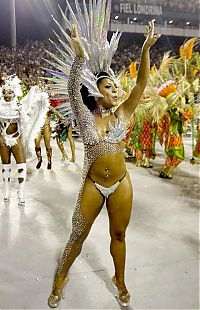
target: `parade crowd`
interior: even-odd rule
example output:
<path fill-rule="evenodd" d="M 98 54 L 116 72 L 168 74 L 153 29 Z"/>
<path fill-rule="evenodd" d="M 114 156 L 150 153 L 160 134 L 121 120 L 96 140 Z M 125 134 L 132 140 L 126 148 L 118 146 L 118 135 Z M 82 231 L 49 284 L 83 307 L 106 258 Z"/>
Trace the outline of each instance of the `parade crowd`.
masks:
<path fill-rule="evenodd" d="M 54 50 L 52 44 L 47 41 L 33 41 L 31 40 L 26 42 L 24 46 L 18 46 L 15 52 L 9 48 L 5 46 L 0 46 L 0 72 L 4 72 L 8 74 L 17 74 L 19 78 L 30 86 L 36 84 L 38 78 L 48 76 L 48 74 L 44 68 L 53 69 L 45 60 L 49 58 L 45 50 L 52 51 Z M 141 48 L 142 47 L 135 43 L 123 48 L 119 49 L 114 56 L 112 62 L 112 67 L 115 72 L 119 72 L 123 69 L 128 69 L 130 62 L 134 60 L 139 62 L 140 58 Z M 151 64 L 159 64 L 165 50 L 166 52 L 168 48 L 163 46 L 152 47 L 151 54 Z"/>

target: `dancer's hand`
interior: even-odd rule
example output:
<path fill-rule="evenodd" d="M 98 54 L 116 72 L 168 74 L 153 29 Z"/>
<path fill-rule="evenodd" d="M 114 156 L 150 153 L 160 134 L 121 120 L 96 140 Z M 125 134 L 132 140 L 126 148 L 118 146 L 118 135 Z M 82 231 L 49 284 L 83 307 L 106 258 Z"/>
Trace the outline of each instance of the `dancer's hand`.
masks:
<path fill-rule="evenodd" d="M 72 48 L 75 53 L 75 55 L 81 58 L 85 57 L 84 56 L 84 50 L 80 40 L 78 30 L 76 25 L 74 24 L 72 24 L 71 33 L 71 46 Z"/>
<path fill-rule="evenodd" d="M 147 32 L 145 35 L 146 37 L 146 39 L 144 43 L 143 48 L 149 48 L 155 44 L 158 39 L 159 39 L 161 35 L 159 34 L 154 34 L 154 28 L 155 28 L 154 24 L 155 20 L 154 19 L 148 22 L 148 26 L 146 26 Z"/>

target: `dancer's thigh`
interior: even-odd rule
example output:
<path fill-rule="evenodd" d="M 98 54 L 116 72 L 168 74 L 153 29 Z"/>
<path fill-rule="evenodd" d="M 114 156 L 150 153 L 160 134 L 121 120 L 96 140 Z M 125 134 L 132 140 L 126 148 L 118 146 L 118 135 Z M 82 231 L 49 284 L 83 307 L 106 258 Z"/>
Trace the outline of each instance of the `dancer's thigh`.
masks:
<path fill-rule="evenodd" d="M 21 138 L 18 138 L 17 140 L 17 144 L 11 148 L 12 152 L 17 164 L 24 163 L 26 162 L 26 158 L 24 149 L 23 145 L 21 141 Z"/>
<path fill-rule="evenodd" d="M 38 148 L 40 147 L 40 145 L 42 137 L 42 132 L 40 132 L 35 140 L 35 147 Z"/>
<path fill-rule="evenodd" d="M 87 177 L 85 181 L 81 197 L 80 204 L 80 209 L 81 211 L 88 223 L 92 224 L 97 216 L 101 210 L 103 206 L 105 198 L 101 195 L 99 191 L 96 187 L 94 183 Z"/>
<path fill-rule="evenodd" d="M 107 200 L 107 208 L 109 217 L 111 234 L 117 232 L 115 231 L 121 232 L 125 231 L 130 219 L 132 207 L 133 193 L 131 181 L 128 172 L 117 188 L 113 194 L 111 194 Z"/>
<path fill-rule="evenodd" d="M 46 148 L 50 148 L 51 133 L 51 127 L 49 126 L 45 126 L 44 131 L 43 129 L 43 134 L 45 146 Z"/>
<path fill-rule="evenodd" d="M 10 164 L 11 158 L 11 148 L 5 144 L 5 142 L 2 136 L 0 134 L 0 152 L 1 160 L 3 164 Z"/>

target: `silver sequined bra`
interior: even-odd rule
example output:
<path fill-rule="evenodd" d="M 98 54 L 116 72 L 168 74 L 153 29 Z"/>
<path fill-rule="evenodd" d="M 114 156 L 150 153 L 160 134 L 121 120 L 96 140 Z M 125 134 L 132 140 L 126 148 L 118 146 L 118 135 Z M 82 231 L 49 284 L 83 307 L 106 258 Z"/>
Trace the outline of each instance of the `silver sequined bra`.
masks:
<path fill-rule="evenodd" d="M 126 128 L 125 130 L 124 125 L 123 118 L 121 117 L 118 119 L 117 119 L 113 127 L 110 121 L 109 124 L 110 131 L 107 135 L 104 140 L 111 143 L 116 143 L 121 142 L 124 138 L 126 134 Z"/>
<path fill-rule="evenodd" d="M 76 57 L 72 65 L 69 79 L 68 84 L 68 91 L 72 109 L 80 128 L 80 133 L 83 139 L 83 142 L 86 148 L 90 146 L 94 146 L 89 150 L 95 153 L 95 148 L 99 149 L 100 145 L 102 145 L 102 148 L 105 149 L 105 153 L 117 152 L 121 152 L 122 148 L 117 145 L 117 143 L 122 141 L 126 133 L 126 129 L 124 129 L 123 125 L 123 119 L 121 118 L 117 119 L 114 125 L 109 122 L 110 131 L 104 139 L 100 138 L 97 130 L 94 116 L 91 112 L 83 102 L 80 92 L 80 72 L 83 66 L 84 60 L 85 59 Z"/>

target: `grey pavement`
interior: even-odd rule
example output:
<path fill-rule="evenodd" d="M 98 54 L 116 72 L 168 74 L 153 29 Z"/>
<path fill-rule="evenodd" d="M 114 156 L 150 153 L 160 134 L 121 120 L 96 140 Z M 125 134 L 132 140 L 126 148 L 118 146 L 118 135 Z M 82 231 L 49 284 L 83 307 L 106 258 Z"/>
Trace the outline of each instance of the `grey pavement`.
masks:
<path fill-rule="evenodd" d="M 158 153 L 152 169 L 137 168 L 133 159 L 127 160 L 127 166 L 134 186 L 134 197 L 132 217 L 127 232 L 127 257 L 126 272 L 127 286 L 131 294 L 131 304 L 129 309 L 199 309 L 199 255 L 198 251 L 199 239 L 199 220 L 198 216 L 199 202 L 199 164 L 192 165 L 188 162 L 191 157 L 191 143 L 190 138 L 185 138 L 186 152 L 186 160 L 178 167 L 172 180 L 165 180 L 158 177 L 159 171 L 164 161 L 164 154 L 162 148 L 157 145 Z M 17 205 L 17 194 L 16 167 L 13 162 L 12 181 L 12 194 L 10 203 L 3 203 L 2 181 L 0 178 L 0 309 L 47 309 L 47 298 L 51 290 L 54 273 L 71 229 L 71 218 L 79 186 L 83 156 L 83 144 L 76 139 L 77 163 L 60 163 L 61 154 L 53 141 L 53 168 L 50 172 L 46 168 L 46 160 L 45 155 L 42 167 L 39 171 L 35 169 L 36 158 L 28 162 L 28 178 L 26 188 L 26 204 L 24 208 Z M 111 280 L 114 271 L 109 249 L 108 216 L 104 207 L 95 223 L 89 236 L 84 245 L 82 252 L 73 265 L 69 274 L 70 280 L 66 288 L 66 296 L 60 305 L 60 309 L 121 309 L 114 296 Z M 69 144 L 65 146 L 69 154 Z"/>

